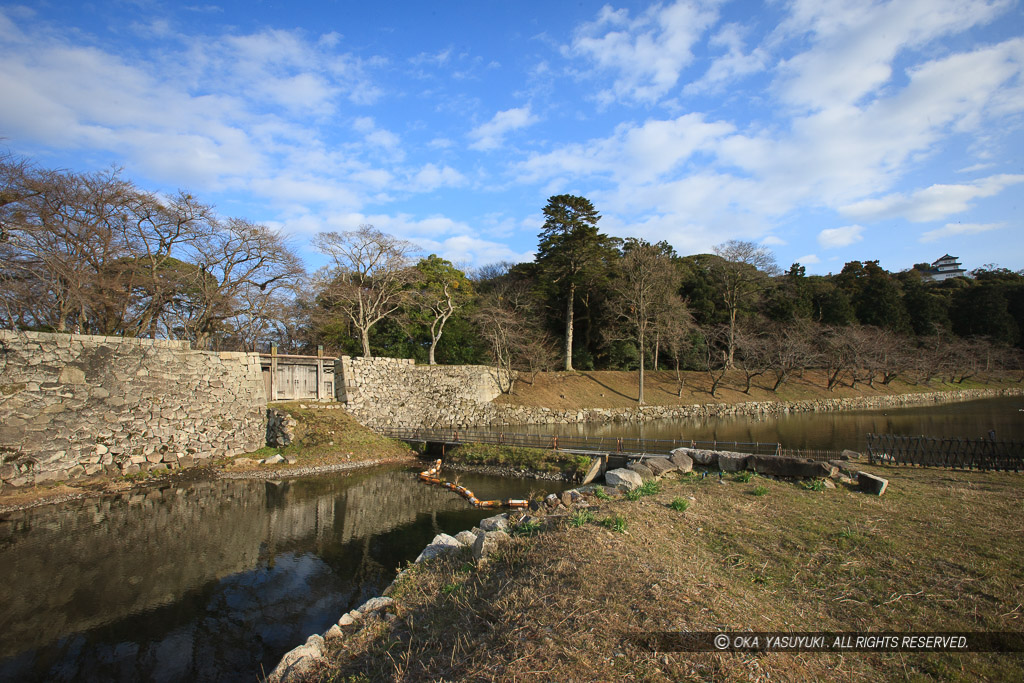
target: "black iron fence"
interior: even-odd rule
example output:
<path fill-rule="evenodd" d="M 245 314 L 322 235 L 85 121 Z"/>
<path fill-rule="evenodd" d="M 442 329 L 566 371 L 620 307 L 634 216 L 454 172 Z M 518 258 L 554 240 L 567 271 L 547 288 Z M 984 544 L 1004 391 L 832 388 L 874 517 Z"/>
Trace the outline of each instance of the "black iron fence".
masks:
<path fill-rule="evenodd" d="M 456 444 L 483 443 L 587 453 L 614 453 L 628 455 L 651 454 L 667 454 L 676 448 L 685 447 L 712 450 L 723 450 L 765 455 L 776 455 L 779 451 L 778 443 L 685 440 L 647 439 L 628 437 L 601 437 L 542 435 L 450 429 L 391 428 L 381 431 L 386 436 L 405 441 Z"/>
<path fill-rule="evenodd" d="M 1024 442 L 1014 441 L 999 441 L 988 439 L 937 438 L 921 436 L 881 435 L 867 434 L 869 460 L 873 462 L 903 465 L 912 465 L 966 469 L 1013 471 L 1018 472 L 1024 470 Z"/>

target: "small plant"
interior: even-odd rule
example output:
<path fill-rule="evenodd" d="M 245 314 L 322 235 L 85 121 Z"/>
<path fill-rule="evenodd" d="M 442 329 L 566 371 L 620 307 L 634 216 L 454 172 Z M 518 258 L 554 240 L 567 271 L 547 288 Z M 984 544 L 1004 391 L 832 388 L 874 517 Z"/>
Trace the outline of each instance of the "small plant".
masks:
<path fill-rule="evenodd" d="M 750 482 L 754 475 L 754 473 L 747 471 L 742 471 L 734 475 L 734 480 L 741 483 L 746 483 Z"/>
<path fill-rule="evenodd" d="M 514 529 L 514 535 L 525 536 L 531 536 L 539 533 L 542 527 L 541 523 L 533 519 L 528 519 L 519 523 Z"/>
<path fill-rule="evenodd" d="M 642 493 L 640 488 L 636 488 L 628 491 L 624 494 L 626 498 L 631 501 L 636 501 L 640 499 Z"/>
<path fill-rule="evenodd" d="M 762 496 L 766 495 L 769 491 L 767 487 L 762 485 L 759 485 L 753 489 L 753 495 L 758 496 Z"/>
<path fill-rule="evenodd" d="M 802 484 L 805 489 L 812 491 L 821 492 L 826 488 L 823 480 L 815 479 L 816 480 L 806 481 Z"/>
<path fill-rule="evenodd" d="M 570 515 L 569 520 L 570 526 L 577 528 L 582 526 L 594 519 L 593 513 L 589 510 L 585 509 L 581 509 Z"/>
<path fill-rule="evenodd" d="M 681 497 L 675 497 L 669 505 L 672 509 L 681 512 L 685 512 L 688 508 L 690 504 L 690 501 Z"/>
<path fill-rule="evenodd" d="M 594 489 L 594 495 L 600 500 L 604 501 L 611 500 L 611 497 L 607 493 L 603 487 L 599 486 Z"/>
<path fill-rule="evenodd" d="M 459 590 L 461 586 L 461 583 L 454 582 L 456 583 L 449 583 L 442 587 L 441 592 L 446 595 L 449 595 Z"/>
<path fill-rule="evenodd" d="M 626 533 L 627 521 L 623 515 L 617 513 L 615 515 L 607 517 L 601 522 L 604 527 L 619 533 Z"/>
<path fill-rule="evenodd" d="M 656 481 L 653 480 L 645 483 L 637 489 L 640 493 L 641 496 L 654 495 L 661 492 L 661 485 Z"/>

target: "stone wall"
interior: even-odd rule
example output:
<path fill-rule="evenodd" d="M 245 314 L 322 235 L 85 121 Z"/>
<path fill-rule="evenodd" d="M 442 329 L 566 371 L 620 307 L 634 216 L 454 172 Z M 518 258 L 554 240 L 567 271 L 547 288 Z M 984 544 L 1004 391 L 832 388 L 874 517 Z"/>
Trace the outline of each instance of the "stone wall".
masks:
<path fill-rule="evenodd" d="M 637 422 L 673 418 L 703 418 L 727 416 L 773 416 L 793 413 L 897 407 L 1024 393 L 1021 389 L 951 391 L 798 401 L 756 401 L 734 404 L 699 404 L 668 406 L 639 406 L 628 408 L 555 410 L 546 408 L 496 404 L 492 402 L 501 392 L 496 369 L 483 366 L 416 366 L 412 360 L 383 358 L 368 359 L 343 357 L 336 362 L 337 398 L 356 419 L 372 428 L 434 427 L 463 428 L 476 425 L 567 424 L 582 422 Z"/>
<path fill-rule="evenodd" d="M 0 330 L 0 478 L 5 484 L 20 485 L 70 479 L 99 473 L 124 474 L 143 470 L 188 467 L 203 459 L 252 451 L 264 446 L 266 433 L 265 393 L 257 354 L 193 351 L 187 342 Z"/>
<path fill-rule="evenodd" d="M 485 366 L 417 366 L 412 359 L 374 358 L 356 358 L 344 356 L 335 362 L 336 391 L 338 400 L 345 404 L 348 411 L 365 425 L 373 427 L 461 427 L 492 422 L 494 412 L 492 400 L 501 394 L 499 376 L 507 387 L 507 378 L 500 376 L 497 369 Z"/>

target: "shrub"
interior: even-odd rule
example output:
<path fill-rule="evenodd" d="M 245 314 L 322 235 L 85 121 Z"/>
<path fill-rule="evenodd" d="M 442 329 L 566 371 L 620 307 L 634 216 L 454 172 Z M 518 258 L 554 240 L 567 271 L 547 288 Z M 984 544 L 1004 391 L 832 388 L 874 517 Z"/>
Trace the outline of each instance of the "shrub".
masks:
<path fill-rule="evenodd" d="M 681 497 L 675 497 L 669 505 L 674 510 L 681 512 L 684 512 L 689 508 L 690 501 Z"/>
<path fill-rule="evenodd" d="M 602 523 L 605 527 L 619 533 L 625 533 L 627 525 L 627 519 L 622 515 L 617 513 L 617 514 L 605 518 Z"/>
<path fill-rule="evenodd" d="M 569 518 L 569 522 L 570 526 L 578 528 L 593 520 L 595 515 L 589 510 L 584 509 L 574 512 Z"/>
<path fill-rule="evenodd" d="M 806 481 L 802 484 L 805 489 L 818 492 L 823 491 L 825 487 L 824 481 L 819 479 L 814 479 L 816 480 Z"/>
<path fill-rule="evenodd" d="M 524 520 L 514 527 L 513 532 L 514 535 L 525 536 L 531 536 L 539 532 L 542 527 L 541 523 L 532 519 Z"/>
<path fill-rule="evenodd" d="M 767 494 L 769 490 L 766 486 L 760 485 L 753 489 L 753 495 L 758 496 L 763 496 Z"/>
<path fill-rule="evenodd" d="M 754 473 L 747 471 L 742 471 L 734 475 L 734 480 L 742 483 L 746 483 L 750 482 L 754 475 Z"/>

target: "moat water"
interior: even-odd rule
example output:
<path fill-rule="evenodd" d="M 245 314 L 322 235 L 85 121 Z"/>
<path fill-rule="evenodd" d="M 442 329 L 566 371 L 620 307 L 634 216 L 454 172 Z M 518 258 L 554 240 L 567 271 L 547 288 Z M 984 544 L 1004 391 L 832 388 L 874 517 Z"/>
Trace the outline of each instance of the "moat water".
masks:
<path fill-rule="evenodd" d="M 226 480 L 167 485 L 0 515 L 0 681 L 253 681 L 276 665 L 283 653 L 302 643 L 309 634 L 325 632 L 343 613 L 382 591 L 400 566 L 414 559 L 437 532 L 453 534 L 496 512 L 475 509 L 454 493 L 417 482 L 414 469 L 392 467 L 282 481 Z M 735 418 L 628 423 L 519 427 L 518 431 L 699 440 L 780 442 L 787 448 L 862 449 L 866 432 L 978 438 L 994 430 L 1000 439 L 1024 440 L 1024 396 L 896 409 L 790 415 L 767 419 Z M 566 488 L 558 482 L 464 474 L 458 478 L 483 498 L 519 497 Z"/>
<path fill-rule="evenodd" d="M 384 590 L 400 566 L 414 559 L 437 533 L 458 533 L 497 511 L 477 510 L 453 492 L 418 482 L 413 469 L 377 468 L 349 473 L 281 481 L 225 480 L 155 487 L 149 490 L 82 500 L 0 515 L 0 681 L 254 681 L 275 667 L 282 654 L 305 641 L 310 634 L 325 632 L 341 615 Z M 460 474 L 458 479 L 485 500 L 564 490 L 562 482 Z"/>
<path fill-rule="evenodd" d="M 779 443 L 785 448 L 798 449 L 836 450 L 849 449 L 866 453 L 866 434 L 926 435 L 930 437 L 987 438 L 992 430 L 999 440 L 1024 440 L 1024 396 L 1018 396 L 961 402 L 928 404 L 915 407 L 789 414 L 769 417 L 726 417 L 703 419 L 673 419 L 644 422 L 619 422 L 491 427 L 485 429 L 508 432 L 584 436 L 755 443 Z"/>

